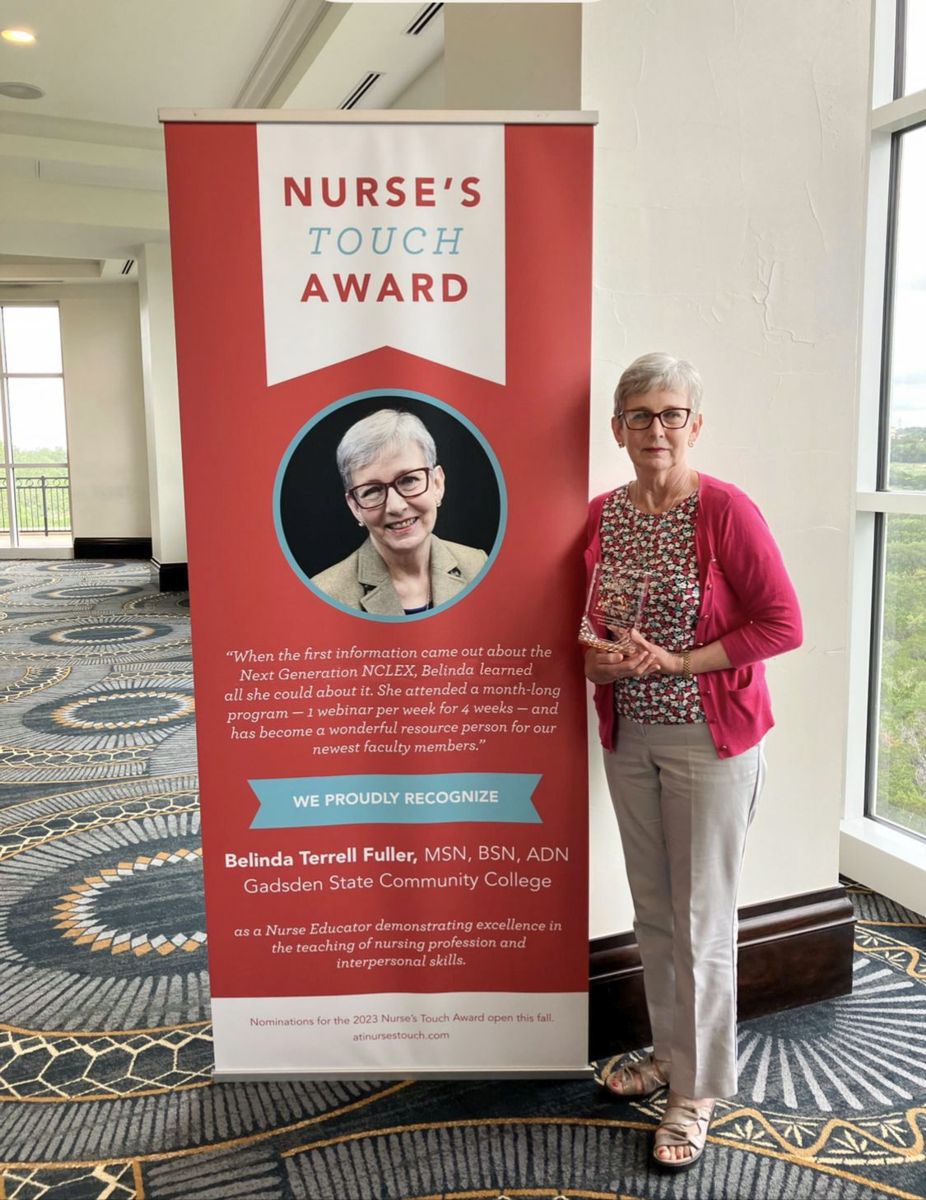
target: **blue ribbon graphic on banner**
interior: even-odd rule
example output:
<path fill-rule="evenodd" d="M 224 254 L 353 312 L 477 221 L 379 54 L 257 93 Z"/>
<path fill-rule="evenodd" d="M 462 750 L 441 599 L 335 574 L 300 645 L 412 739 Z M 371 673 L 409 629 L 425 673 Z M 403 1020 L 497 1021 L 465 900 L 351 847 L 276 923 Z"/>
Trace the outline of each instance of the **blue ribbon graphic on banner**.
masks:
<path fill-rule="evenodd" d="M 249 782 L 261 805 L 250 827 L 260 829 L 361 824 L 435 824 L 455 822 L 541 823 L 531 798 L 541 776 L 537 774 L 464 772 L 426 775 L 354 775 L 255 780 Z"/>

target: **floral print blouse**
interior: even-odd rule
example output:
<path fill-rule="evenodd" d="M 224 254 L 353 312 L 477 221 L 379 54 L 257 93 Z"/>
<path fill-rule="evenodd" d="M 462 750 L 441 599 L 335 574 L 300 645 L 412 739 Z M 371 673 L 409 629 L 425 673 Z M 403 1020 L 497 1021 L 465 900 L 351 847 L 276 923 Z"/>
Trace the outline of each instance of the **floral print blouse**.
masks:
<path fill-rule="evenodd" d="M 601 515 L 600 537 L 603 563 L 614 568 L 626 565 L 651 573 L 648 599 L 638 628 L 644 637 L 669 651 L 679 653 L 692 646 L 701 601 L 695 547 L 695 524 L 698 508 L 698 491 L 662 515 L 642 512 L 631 501 L 626 484 L 613 492 L 605 501 Z M 696 681 L 679 675 L 652 674 L 644 677 L 619 680 L 615 685 L 616 715 L 641 724 L 680 724 L 706 721 Z"/>

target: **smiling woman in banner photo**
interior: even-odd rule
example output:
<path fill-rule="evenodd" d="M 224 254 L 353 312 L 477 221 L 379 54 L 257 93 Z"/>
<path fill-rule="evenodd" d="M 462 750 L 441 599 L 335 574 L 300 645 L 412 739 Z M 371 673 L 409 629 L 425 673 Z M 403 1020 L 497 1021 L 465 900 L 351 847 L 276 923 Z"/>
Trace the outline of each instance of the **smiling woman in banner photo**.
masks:
<path fill-rule="evenodd" d="M 370 614 L 396 616 L 425 613 L 455 598 L 476 576 L 488 559 L 484 550 L 439 538 L 434 532 L 447 484 L 433 438 L 424 423 L 410 412 L 385 407 L 354 423 L 339 441 L 336 457 L 347 503 L 359 526 L 366 528 L 367 539 L 348 557 L 310 578 L 313 585 L 337 602 Z"/>
<path fill-rule="evenodd" d="M 701 380 L 691 364 L 664 354 L 646 354 L 626 368 L 616 388 L 612 432 L 634 467 L 635 480 L 591 501 L 585 565 L 596 584 L 583 625 L 586 676 L 593 682 L 608 781 L 619 826 L 633 902 L 654 1049 L 646 1058 L 612 1059 L 601 1071 L 602 1083 L 617 1097 L 638 1097 L 669 1086 L 666 1108 L 655 1137 L 654 1161 L 666 1170 L 687 1170 L 703 1152 L 715 1100 L 737 1092 L 736 1015 L 737 890 L 745 842 L 764 778 L 763 738 L 773 723 L 763 660 L 799 646 L 802 635 L 798 603 L 778 548 L 757 506 L 738 488 L 693 469 L 687 458 L 701 431 Z"/>

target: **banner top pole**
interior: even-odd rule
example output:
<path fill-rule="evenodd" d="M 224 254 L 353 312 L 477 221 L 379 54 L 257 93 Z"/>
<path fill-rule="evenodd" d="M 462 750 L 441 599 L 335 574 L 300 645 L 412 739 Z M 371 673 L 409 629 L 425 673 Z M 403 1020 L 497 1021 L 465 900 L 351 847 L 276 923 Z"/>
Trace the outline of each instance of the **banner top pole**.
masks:
<path fill-rule="evenodd" d="M 160 123 L 305 123 L 330 124 L 483 124 L 500 125 L 523 124 L 563 125 L 593 125 L 598 123 L 598 113 L 592 111 L 470 110 L 316 110 L 160 108 L 157 115 Z"/>

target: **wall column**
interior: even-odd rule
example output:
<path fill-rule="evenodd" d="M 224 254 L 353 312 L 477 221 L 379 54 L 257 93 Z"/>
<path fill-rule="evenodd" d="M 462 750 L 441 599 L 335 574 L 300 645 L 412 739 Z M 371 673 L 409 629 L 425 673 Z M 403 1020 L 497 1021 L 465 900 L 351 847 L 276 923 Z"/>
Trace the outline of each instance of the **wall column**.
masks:
<path fill-rule="evenodd" d="M 137 259 L 139 275 L 139 298 L 153 560 L 158 570 L 161 590 L 184 589 L 187 585 L 187 556 L 180 439 L 179 407 L 170 254 L 168 243 L 149 243 L 140 248 Z"/>
<path fill-rule="evenodd" d="M 448 109 L 549 110 L 577 111 L 581 106 L 581 47 L 582 5 L 576 3 L 502 4 L 453 4 L 443 8 L 445 38 L 444 63 L 445 105 Z"/>

